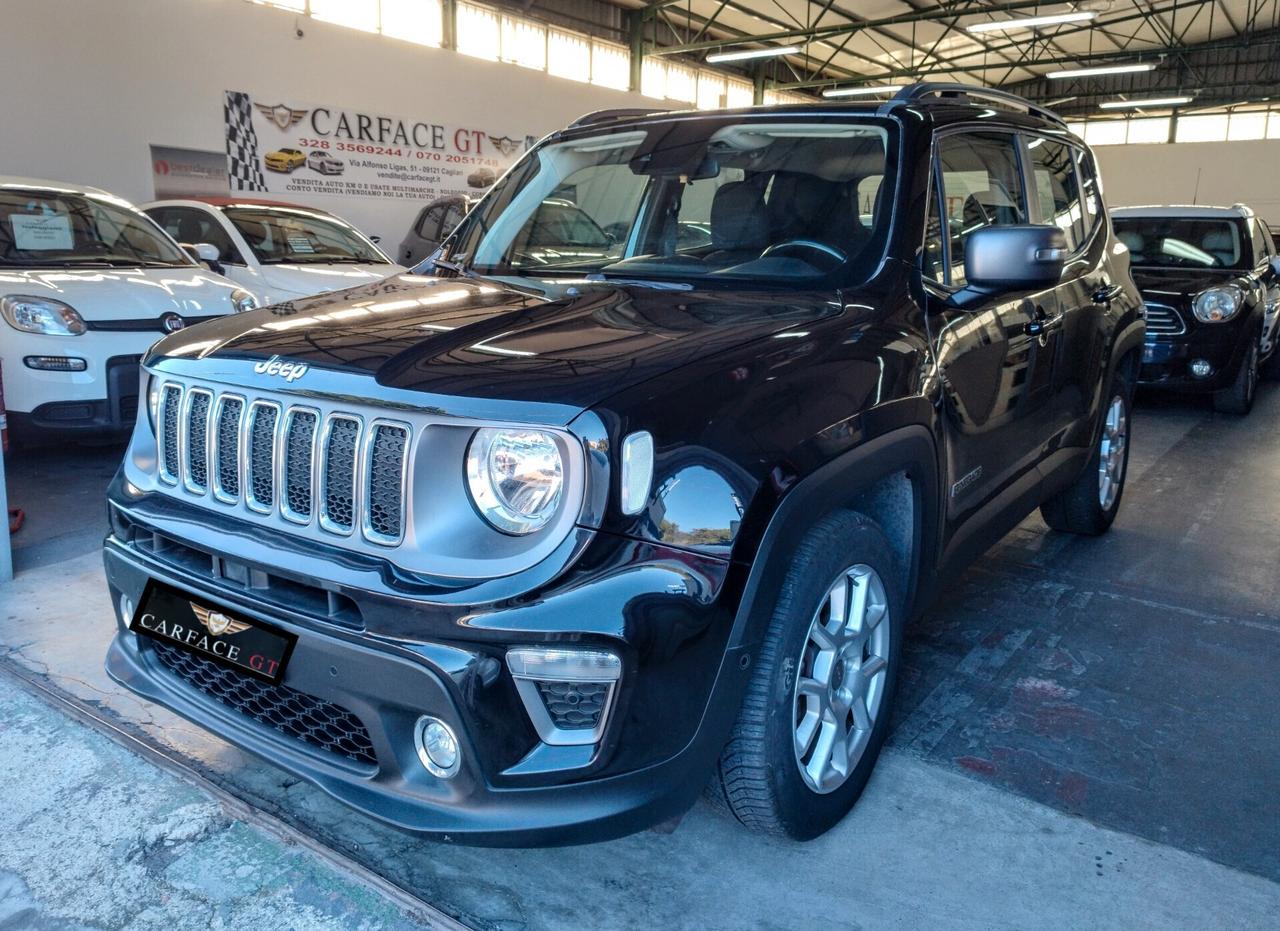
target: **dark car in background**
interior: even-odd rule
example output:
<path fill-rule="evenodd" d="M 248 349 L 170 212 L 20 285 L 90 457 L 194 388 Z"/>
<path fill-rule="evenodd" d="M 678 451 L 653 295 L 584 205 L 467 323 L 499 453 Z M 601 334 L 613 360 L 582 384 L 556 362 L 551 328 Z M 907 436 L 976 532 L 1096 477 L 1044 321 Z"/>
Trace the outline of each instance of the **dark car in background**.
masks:
<path fill-rule="evenodd" d="M 374 816 L 408 830 L 466 843 L 572 844 L 636 831 L 683 813 L 704 790 L 748 827 L 804 840 L 833 827 L 861 795 L 890 728 L 907 622 L 951 576 L 1037 508 L 1054 530 L 1100 535 L 1119 513 L 1127 466 L 1131 395 L 1145 336 L 1140 297 L 1107 221 L 1094 156 L 1058 117 L 1011 94 L 925 83 L 880 104 L 820 103 L 695 113 L 600 112 L 546 138 L 515 165 L 417 273 L 217 321 L 165 338 L 143 360 L 147 400 L 110 495 L 105 569 L 119 624 L 106 663 L 113 679 Z"/>
<path fill-rule="evenodd" d="M 1212 394 L 1215 410 L 1243 415 L 1251 409 L 1260 372 L 1278 374 L 1277 336 L 1280 323 L 1280 261 L 1269 229 L 1247 205 L 1227 207 L 1197 206 L 1149 206 L 1114 209 L 1111 216 L 1116 235 L 1129 249 L 1134 278 L 1143 294 L 1147 317 L 1147 338 L 1139 383 L 1150 388 Z"/>

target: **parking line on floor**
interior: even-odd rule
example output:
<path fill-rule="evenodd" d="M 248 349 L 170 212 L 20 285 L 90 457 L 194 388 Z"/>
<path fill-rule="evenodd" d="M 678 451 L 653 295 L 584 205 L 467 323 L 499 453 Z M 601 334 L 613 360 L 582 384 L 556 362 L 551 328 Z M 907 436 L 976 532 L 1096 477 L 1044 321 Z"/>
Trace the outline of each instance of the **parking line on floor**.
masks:
<path fill-rule="evenodd" d="M 284 820 L 260 809 L 220 787 L 177 757 L 130 733 L 89 706 L 51 686 L 4 656 L 0 656 L 0 677 L 149 763 L 213 798 L 229 818 L 256 827 L 282 843 L 304 849 L 338 872 L 371 889 L 410 916 L 428 931 L 470 931 L 469 927 L 404 888 L 297 829 Z"/>

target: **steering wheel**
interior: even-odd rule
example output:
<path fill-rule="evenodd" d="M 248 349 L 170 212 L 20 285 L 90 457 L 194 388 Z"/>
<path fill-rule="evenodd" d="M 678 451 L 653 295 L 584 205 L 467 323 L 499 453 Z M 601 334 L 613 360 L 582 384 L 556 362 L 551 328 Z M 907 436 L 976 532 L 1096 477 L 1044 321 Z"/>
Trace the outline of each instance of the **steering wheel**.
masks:
<path fill-rule="evenodd" d="M 825 266 L 828 271 L 846 262 L 848 258 L 844 252 L 830 245 L 807 239 L 793 239 L 769 246 L 761 254 L 760 258 L 773 257 L 781 257 L 801 251 L 821 254 L 824 259 L 819 267 Z"/>

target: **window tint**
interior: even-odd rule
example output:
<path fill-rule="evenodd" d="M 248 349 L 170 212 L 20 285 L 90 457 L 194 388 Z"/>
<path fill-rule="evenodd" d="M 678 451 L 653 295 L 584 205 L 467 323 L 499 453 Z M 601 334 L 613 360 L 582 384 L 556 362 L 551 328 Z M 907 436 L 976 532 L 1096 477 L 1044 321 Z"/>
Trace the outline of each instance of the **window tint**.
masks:
<path fill-rule="evenodd" d="M 964 282 L 964 252 L 968 237 L 975 231 L 990 226 L 1024 224 L 1028 222 L 1025 195 L 1014 136 L 994 133 L 958 135 L 943 138 L 938 146 L 948 244 L 949 281 L 954 284 Z"/>
<path fill-rule="evenodd" d="M 1173 268 L 1228 268 L 1243 269 L 1252 267 L 1243 220 L 1162 216 L 1117 216 L 1112 219 L 1117 237 L 1129 248 L 1133 265 Z"/>
<path fill-rule="evenodd" d="M 209 214 L 197 208 L 179 207 L 152 208 L 148 213 L 173 239 L 182 244 L 210 243 L 218 249 L 220 262 L 236 264 L 243 264 L 243 260 L 224 228 Z"/>
<path fill-rule="evenodd" d="M 1028 139 L 1028 150 L 1030 157 L 1040 221 L 1058 226 L 1064 232 L 1069 249 L 1073 251 L 1082 244 L 1084 236 L 1084 223 L 1081 211 L 1081 201 L 1071 149 L 1066 145 L 1040 137 Z"/>

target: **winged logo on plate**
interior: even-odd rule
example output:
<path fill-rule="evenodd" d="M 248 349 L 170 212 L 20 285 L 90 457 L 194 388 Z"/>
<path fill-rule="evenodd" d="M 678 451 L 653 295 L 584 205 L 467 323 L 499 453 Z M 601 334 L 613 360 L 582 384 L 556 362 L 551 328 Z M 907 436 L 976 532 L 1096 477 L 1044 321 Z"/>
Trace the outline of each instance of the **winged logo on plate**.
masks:
<path fill-rule="evenodd" d="M 209 630 L 212 635 L 235 634 L 250 628 L 250 624 L 234 620 L 221 612 L 213 610 L 191 603 L 192 609 L 198 621 Z"/>

